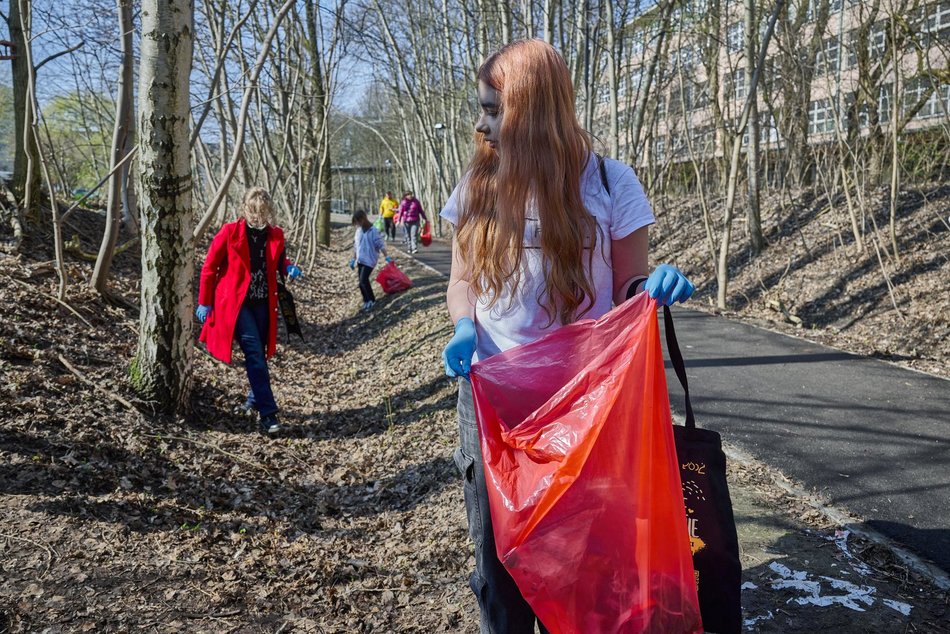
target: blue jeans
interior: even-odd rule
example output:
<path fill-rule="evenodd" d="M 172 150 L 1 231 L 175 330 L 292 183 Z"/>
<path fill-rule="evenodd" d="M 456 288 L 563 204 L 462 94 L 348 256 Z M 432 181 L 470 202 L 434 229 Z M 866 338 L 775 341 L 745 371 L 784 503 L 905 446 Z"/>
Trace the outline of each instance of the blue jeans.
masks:
<path fill-rule="evenodd" d="M 241 307 L 235 327 L 235 336 L 244 354 L 246 370 L 250 386 L 247 403 L 257 409 L 261 416 L 265 416 L 276 413 L 278 410 L 271 387 L 265 349 L 269 328 L 270 310 L 267 302 L 253 304 L 245 304 Z"/>
<path fill-rule="evenodd" d="M 454 461 L 464 477 L 464 495 L 470 535 L 474 543 L 476 569 L 470 577 L 470 586 L 477 598 L 480 610 L 480 634 L 521 634 L 534 633 L 536 620 L 541 634 L 548 633 L 523 597 L 514 581 L 497 556 L 490 511 L 483 463 L 475 414 L 471 385 L 467 379 L 459 379 L 458 414 L 460 433 L 460 448 L 455 452 Z"/>

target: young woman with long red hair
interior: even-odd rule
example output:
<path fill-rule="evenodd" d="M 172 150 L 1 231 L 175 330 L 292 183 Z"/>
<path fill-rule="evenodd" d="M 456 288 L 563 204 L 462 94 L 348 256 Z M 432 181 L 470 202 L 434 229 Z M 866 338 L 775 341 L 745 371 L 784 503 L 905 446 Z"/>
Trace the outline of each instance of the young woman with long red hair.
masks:
<path fill-rule="evenodd" d="M 452 268 L 446 301 L 456 331 L 442 353 L 447 376 L 460 377 L 458 405 L 461 447 L 454 458 L 465 477 L 465 499 L 470 532 L 475 543 L 476 567 L 470 582 L 480 604 L 482 633 L 521 633 L 534 631 L 536 617 L 496 555 L 471 389 L 467 377 L 472 362 L 536 339 L 580 318 L 597 318 L 644 289 L 662 305 L 687 300 L 694 287 L 675 267 L 663 263 L 648 276 L 648 226 L 654 222 L 653 211 L 633 170 L 620 162 L 595 156 L 590 138 L 577 121 L 572 83 L 566 64 L 554 48 L 539 39 L 513 42 L 489 57 L 479 69 L 477 94 L 481 112 L 475 127 L 475 150 L 469 168 L 440 214 L 455 225 Z"/>

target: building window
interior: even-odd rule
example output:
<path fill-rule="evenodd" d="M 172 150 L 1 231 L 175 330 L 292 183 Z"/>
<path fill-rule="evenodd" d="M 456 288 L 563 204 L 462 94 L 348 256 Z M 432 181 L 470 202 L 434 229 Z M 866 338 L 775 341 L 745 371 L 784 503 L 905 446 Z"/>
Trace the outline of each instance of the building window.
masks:
<path fill-rule="evenodd" d="M 727 32 L 727 45 L 730 52 L 736 52 L 742 50 L 743 46 L 744 32 L 744 23 L 740 21 L 729 24 Z"/>
<path fill-rule="evenodd" d="M 760 127 L 760 142 L 764 144 L 775 145 L 781 140 L 776 120 L 773 114 L 769 114 L 767 119 Z"/>
<path fill-rule="evenodd" d="M 631 50 L 631 56 L 634 58 L 638 58 L 643 56 L 645 49 L 645 34 L 642 32 L 638 32 L 633 35 L 630 46 Z"/>
<path fill-rule="evenodd" d="M 700 110 L 707 107 L 709 99 L 708 96 L 708 83 L 704 81 L 699 83 L 688 83 L 685 87 L 685 98 L 687 110 L 692 111 Z"/>
<path fill-rule="evenodd" d="M 878 125 L 884 125 L 889 122 L 891 114 L 890 106 L 892 89 L 892 84 L 885 84 L 880 87 L 877 100 L 878 120 Z M 866 129 L 870 124 L 870 115 L 867 101 L 858 108 L 857 116 L 858 124 L 862 129 Z M 855 99 L 852 95 L 851 99 Z"/>
<path fill-rule="evenodd" d="M 809 106 L 809 134 L 819 134 L 835 130 L 835 122 L 829 98 L 820 100 L 812 101 Z"/>
<path fill-rule="evenodd" d="M 924 77 L 918 77 L 908 81 L 905 85 L 903 96 L 903 107 L 902 114 L 907 114 L 923 101 L 923 104 L 914 116 L 918 119 L 927 119 L 941 116 L 950 111 L 950 84 L 934 86 L 931 79 Z"/>
<path fill-rule="evenodd" d="M 656 161 L 664 161 L 666 157 L 666 140 L 663 138 L 656 138 L 654 144 L 654 150 Z"/>
<path fill-rule="evenodd" d="M 807 10 L 806 17 L 808 21 L 813 21 L 816 19 L 822 4 L 822 0 L 802 0 L 803 4 L 807 4 Z M 829 15 L 841 11 L 843 4 L 843 0 L 828 0 L 828 9 Z"/>
<path fill-rule="evenodd" d="M 877 60 L 884 56 L 887 46 L 888 39 L 887 24 L 879 22 L 873 25 L 867 35 L 867 47 L 869 59 L 872 65 Z M 861 44 L 859 35 L 859 31 L 855 28 L 851 33 L 849 38 L 850 42 L 847 48 L 847 59 L 845 60 L 846 68 L 856 67 L 858 63 L 857 52 Z"/>
<path fill-rule="evenodd" d="M 692 46 L 686 45 L 680 49 L 680 61 L 684 68 L 691 69 L 695 62 L 695 52 Z"/>
<path fill-rule="evenodd" d="M 658 95 L 656 101 L 656 115 L 657 119 L 665 117 L 667 113 L 666 106 L 666 101 L 663 95 Z"/>
<path fill-rule="evenodd" d="M 881 86 L 878 98 L 878 114 L 880 123 L 884 123 L 890 120 L 891 116 L 891 107 L 893 91 L 893 83 L 889 83 Z"/>
<path fill-rule="evenodd" d="M 706 13 L 707 7 L 707 0 L 693 0 L 692 2 L 688 3 L 689 11 L 695 15 L 702 15 Z"/>
<path fill-rule="evenodd" d="M 839 69 L 840 49 L 840 41 L 838 36 L 834 36 L 824 40 L 821 48 L 818 53 L 816 63 L 816 74 L 820 76 L 831 73 L 837 73 Z"/>
<path fill-rule="evenodd" d="M 781 85 L 781 66 L 777 59 L 773 57 L 766 60 L 761 79 L 761 84 L 766 91 L 773 94 Z"/>
<path fill-rule="evenodd" d="M 950 29 L 950 2 L 935 2 L 929 9 L 924 9 L 927 11 L 925 20 L 924 29 L 927 33 L 933 35 L 940 34 Z"/>
<path fill-rule="evenodd" d="M 643 76 L 642 68 L 637 67 L 628 74 L 626 78 L 630 88 L 634 94 L 639 94 Z"/>
<path fill-rule="evenodd" d="M 692 150 L 694 155 L 701 156 L 709 155 L 713 153 L 715 149 L 715 128 L 710 125 L 697 127 L 693 129 L 690 136 L 692 144 Z"/>
<path fill-rule="evenodd" d="M 887 25 L 883 23 L 874 24 L 869 35 L 869 47 L 872 58 L 883 56 L 886 51 L 888 39 Z"/>
<path fill-rule="evenodd" d="M 738 100 L 744 99 L 748 93 L 745 78 L 745 69 L 739 69 L 730 73 L 726 78 L 726 86 L 727 96 L 733 99 Z"/>

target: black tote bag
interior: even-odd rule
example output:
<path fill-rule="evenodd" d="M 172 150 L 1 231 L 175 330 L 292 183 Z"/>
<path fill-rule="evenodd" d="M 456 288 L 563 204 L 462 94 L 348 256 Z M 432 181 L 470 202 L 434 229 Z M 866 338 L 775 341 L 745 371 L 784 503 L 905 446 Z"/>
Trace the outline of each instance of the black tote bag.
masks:
<path fill-rule="evenodd" d="M 740 633 L 742 625 L 741 604 L 741 568 L 736 527 L 726 479 L 726 464 L 719 434 L 712 430 L 697 428 L 691 405 L 684 363 L 676 338 L 670 307 L 663 306 L 668 354 L 685 393 L 686 426 L 673 425 L 676 452 L 679 463 L 702 620 L 705 631 L 720 634 Z"/>
<path fill-rule="evenodd" d="M 287 288 L 286 283 L 282 276 L 278 276 L 277 282 L 278 298 L 278 303 L 280 311 L 285 323 L 288 342 L 291 334 L 297 334 L 303 342 L 304 339 L 299 321 L 297 316 L 297 312 L 293 296 Z"/>

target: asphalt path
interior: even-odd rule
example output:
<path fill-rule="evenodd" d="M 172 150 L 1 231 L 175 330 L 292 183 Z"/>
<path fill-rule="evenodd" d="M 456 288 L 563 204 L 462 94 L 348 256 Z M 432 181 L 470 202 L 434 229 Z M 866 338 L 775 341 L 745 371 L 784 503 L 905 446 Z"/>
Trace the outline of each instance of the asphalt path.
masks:
<path fill-rule="evenodd" d="M 930 560 L 945 572 L 950 572 L 950 381 L 705 313 L 675 307 L 678 340 L 685 360 L 693 405 L 698 425 L 719 431 L 724 440 L 814 490 L 833 505 L 865 520 L 865 525 Z M 449 246 L 436 240 L 415 255 L 417 260 L 448 276 L 451 259 Z M 670 365 L 666 363 L 673 410 L 683 414 L 682 391 Z"/>

